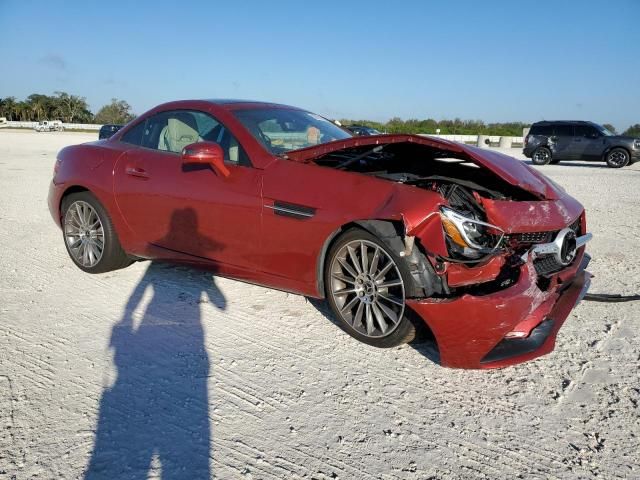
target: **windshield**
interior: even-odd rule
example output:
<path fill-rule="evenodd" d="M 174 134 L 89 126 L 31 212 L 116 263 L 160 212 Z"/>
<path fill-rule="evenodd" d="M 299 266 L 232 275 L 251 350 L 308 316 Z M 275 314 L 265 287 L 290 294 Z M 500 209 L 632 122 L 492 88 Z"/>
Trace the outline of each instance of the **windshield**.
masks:
<path fill-rule="evenodd" d="M 595 125 L 597 130 L 603 135 L 606 136 L 614 136 L 614 132 L 613 134 L 611 131 L 604 127 L 600 125 Z"/>
<path fill-rule="evenodd" d="M 342 139 L 350 138 L 352 135 L 321 116 L 306 111 L 277 108 L 265 108 L 261 109 L 240 110 L 233 112 L 236 117 L 251 133 L 259 142 L 273 154 L 281 154 L 294 150 Z"/>

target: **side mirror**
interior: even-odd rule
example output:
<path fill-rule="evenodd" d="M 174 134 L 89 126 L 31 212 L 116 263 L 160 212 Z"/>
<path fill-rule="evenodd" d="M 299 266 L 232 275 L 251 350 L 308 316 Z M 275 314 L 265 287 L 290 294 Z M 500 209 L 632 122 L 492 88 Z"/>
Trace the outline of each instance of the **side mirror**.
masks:
<path fill-rule="evenodd" d="M 222 149 L 219 144 L 211 142 L 200 142 L 196 143 L 190 144 L 183 148 L 181 156 L 183 164 L 197 164 L 210 165 L 216 173 L 226 178 L 230 175 L 230 172 L 224 163 L 224 155 Z"/>

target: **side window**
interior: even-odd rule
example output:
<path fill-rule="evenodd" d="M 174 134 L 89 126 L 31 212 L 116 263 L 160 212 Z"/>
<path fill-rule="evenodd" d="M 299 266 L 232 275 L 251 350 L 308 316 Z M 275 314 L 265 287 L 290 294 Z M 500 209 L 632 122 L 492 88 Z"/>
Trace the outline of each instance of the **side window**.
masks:
<path fill-rule="evenodd" d="M 574 136 L 574 127 L 571 125 L 556 125 L 555 130 L 555 134 L 556 136 L 569 137 Z"/>
<path fill-rule="evenodd" d="M 223 150 L 225 162 L 245 166 L 250 166 L 250 162 L 246 153 L 239 143 L 226 127 L 211 116 L 203 112 L 194 111 L 190 112 L 194 117 L 200 139 L 197 141 L 209 141 L 219 144 Z"/>
<path fill-rule="evenodd" d="M 147 121 L 142 121 L 142 122 L 133 127 L 132 129 L 125 133 L 121 139 L 123 142 L 135 145 L 141 146 L 142 142 L 142 138 L 146 122 Z"/>
<path fill-rule="evenodd" d="M 599 133 L 594 127 L 587 125 L 575 125 L 575 132 L 576 136 L 590 138 L 595 138 L 601 135 Z"/>
<path fill-rule="evenodd" d="M 178 110 L 174 111 L 162 112 L 148 119 L 141 126 L 137 126 L 123 137 L 122 141 L 135 144 L 147 148 L 176 153 L 180 153 L 186 145 L 203 141 L 218 143 L 223 150 L 225 161 L 233 164 L 249 166 L 251 165 L 247 155 L 235 138 L 223 125 L 210 115 L 199 111 Z"/>
<path fill-rule="evenodd" d="M 538 126 L 533 126 L 530 132 L 530 134 L 534 135 L 547 136 L 552 136 L 553 134 L 553 130 L 551 126 L 549 125 L 536 125 Z"/>
<path fill-rule="evenodd" d="M 159 113 L 138 124 L 122 136 L 121 141 L 142 147 L 158 149 L 159 138 L 163 128 L 167 125 L 167 113 Z"/>

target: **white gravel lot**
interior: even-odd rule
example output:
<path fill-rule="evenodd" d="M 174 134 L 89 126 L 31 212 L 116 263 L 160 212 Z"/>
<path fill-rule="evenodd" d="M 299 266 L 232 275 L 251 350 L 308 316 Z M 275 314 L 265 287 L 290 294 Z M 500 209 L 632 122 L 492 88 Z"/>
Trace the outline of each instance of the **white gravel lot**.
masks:
<path fill-rule="evenodd" d="M 530 363 L 497 371 L 465 371 L 446 369 L 432 363 L 423 347 L 380 350 L 358 343 L 333 325 L 321 312 L 322 307 L 301 297 L 225 279 L 200 271 L 139 263 L 120 271 L 94 276 L 83 273 L 68 260 L 60 232 L 51 219 L 45 201 L 56 152 L 65 145 L 93 140 L 96 134 L 42 133 L 1 130 L 0 141 L 0 479 L 161 478 L 279 479 L 284 478 L 344 479 L 553 478 L 640 478 L 640 302 L 613 304 L 583 302 L 565 322 L 554 353 Z M 640 165 L 613 171 L 600 164 L 571 163 L 540 168 L 585 204 L 594 239 L 590 245 L 593 292 L 633 294 L 640 292 Z"/>

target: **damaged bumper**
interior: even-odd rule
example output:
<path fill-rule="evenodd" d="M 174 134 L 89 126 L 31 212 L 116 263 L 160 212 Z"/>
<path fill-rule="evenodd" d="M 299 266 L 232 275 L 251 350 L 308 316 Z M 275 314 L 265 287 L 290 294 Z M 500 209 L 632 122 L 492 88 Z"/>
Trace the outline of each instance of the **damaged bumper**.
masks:
<path fill-rule="evenodd" d="M 540 288 L 532 256 L 520 267 L 519 280 L 511 286 L 498 292 L 482 295 L 465 294 L 455 299 L 419 299 L 407 300 L 407 304 L 425 321 L 435 336 L 438 345 L 441 365 L 456 368 L 499 368 L 530 360 L 553 350 L 557 333 L 572 310 L 587 292 L 591 275 L 585 270 L 590 258 L 581 247 L 572 265 L 553 276 L 550 283 L 544 290 Z"/>

